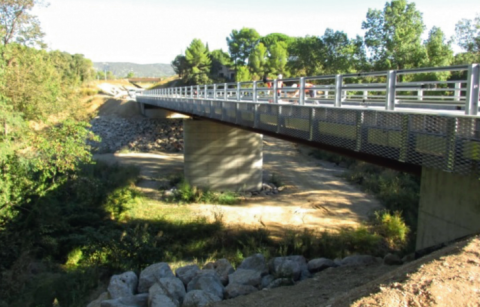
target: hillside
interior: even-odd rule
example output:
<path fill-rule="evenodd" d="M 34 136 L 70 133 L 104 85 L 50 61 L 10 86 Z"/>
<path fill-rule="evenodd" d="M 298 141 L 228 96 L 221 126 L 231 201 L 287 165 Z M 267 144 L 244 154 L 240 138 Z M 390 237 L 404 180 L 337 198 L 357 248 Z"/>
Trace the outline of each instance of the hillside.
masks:
<path fill-rule="evenodd" d="M 123 62 L 94 62 L 93 64 L 95 69 L 103 71 L 106 68 L 107 71 L 111 71 L 115 76 L 120 77 L 125 77 L 129 72 L 133 72 L 136 77 L 167 77 L 175 75 L 175 72 L 170 64 L 139 64 Z"/>

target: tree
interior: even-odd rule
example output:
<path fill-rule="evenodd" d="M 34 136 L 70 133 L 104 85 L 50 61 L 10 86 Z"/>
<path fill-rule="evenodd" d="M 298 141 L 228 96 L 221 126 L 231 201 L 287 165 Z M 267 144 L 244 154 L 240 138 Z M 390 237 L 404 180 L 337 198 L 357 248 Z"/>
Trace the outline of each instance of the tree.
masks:
<path fill-rule="evenodd" d="M 190 45 L 185 52 L 185 58 L 188 66 L 186 75 L 184 76 L 184 80 L 188 84 L 194 85 L 197 84 L 204 84 L 209 83 L 210 79 L 209 76 L 211 61 L 210 57 L 205 45 L 198 39 L 194 39 Z"/>
<path fill-rule="evenodd" d="M 365 37 L 365 42 L 371 53 L 377 69 L 401 69 L 420 66 L 422 53 L 421 36 L 425 27 L 422 19 L 422 15 L 416 8 L 414 3 L 409 3 L 405 0 L 394 0 L 389 3 L 387 2 L 383 11 L 368 9 L 367 18 L 362 24 L 362 29 L 367 30 Z"/>
<path fill-rule="evenodd" d="M 323 48 L 323 41 L 319 38 L 315 36 L 307 36 L 303 38 L 302 37 L 295 39 L 290 46 L 288 50 L 290 55 L 288 66 L 292 73 L 292 74 L 297 75 L 311 76 L 316 75 L 321 73 L 323 66 L 323 62 L 321 59 L 321 51 Z"/>
<path fill-rule="evenodd" d="M 250 72 L 247 66 L 240 66 L 239 68 L 238 66 L 238 71 L 236 74 L 236 81 L 239 82 L 247 81 L 251 81 L 252 79 Z"/>
<path fill-rule="evenodd" d="M 264 46 L 268 49 L 269 49 L 278 42 L 285 42 L 288 46 L 295 41 L 295 39 L 287 35 L 280 33 L 272 33 L 260 38 L 260 40 L 259 41 L 264 44 Z"/>
<path fill-rule="evenodd" d="M 424 43 L 426 55 L 426 58 L 424 66 L 429 67 L 448 66 L 452 64 L 453 58 L 453 51 L 451 46 L 451 42 L 447 42 L 444 34 L 442 30 L 438 27 L 434 27 L 430 30 L 428 38 Z"/>
<path fill-rule="evenodd" d="M 362 70 L 366 67 L 366 53 L 364 47 L 362 38 L 358 36 L 355 40 L 350 40 L 345 32 L 339 31 L 334 31 L 331 29 L 327 29 L 323 37 L 321 38 L 323 42 L 323 47 L 321 50 L 321 55 L 323 62 L 323 72 L 329 74 L 347 73 Z"/>
<path fill-rule="evenodd" d="M 259 43 L 254 49 L 252 52 L 249 57 L 248 64 L 256 79 L 259 79 L 263 77 L 267 71 L 267 49 L 264 45 L 263 43 Z"/>
<path fill-rule="evenodd" d="M 215 79 L 224 66 L 229 68 L 232 64 L 231 58 L 230 58 L 229 54 L 220 49 L 218 49 L 213 51 L 209 54 L 211 61 L 211 66 L 210 73 L 211 77 Z"/>
<path fill-rule="evenodd" d="M 171 63 L 174 70 L 178 75 L 182 79 L 187 72 L 188 68 L 188 64 L 184 55 L 177 55 L 175 59 Z"/>
<path fill-rule="evenodd" d="M 132 72 L 129 72 L 126 77 L 127 79 L 132 78 L 136 77 L 134 76 L 136 75 Z"/>
<path fill-rule="evenodd" d="M 456 40 L 459 46 L 468 52 L 479 54 L 480 52 L 480 15 L 477 15 L 473 20 L 465 19 L 460 20 L 456 25 L 455 29 L 456 35 Z"/>
<path fill-rule="evenodd" d="M 230 54 L 235 66 L 235 70 L 237 70 L 237 65 L 245 65 L 247 60 L 254 48 L 260 38 L 260 36 L 255 29 L 247 28 L 243 28 L 239 31 L 233 30 L 229 37 L 226 38 L 229 49 Z"/>
<path fill-rule="evenodd" d="M 5 47 L 13 42 L 33 47 L 45 47 L 45 45 L 42 41 L 44 34 L 41 30 L 39 21 L 36 16 L 29 14 L 35 5 L 41 2 L 38 0 L 0 0 L 0 37 L 2 45 Z M 7 49 L 3 49 L 1 54 L 2 58 L 6 58 Z M 11 61 L 7 58 L 7 66 Z"/>
<path fill-rule="evenodd" d="M 274 74 L 282 74 L 288 76 L 289 74 L 287 69 L 288 55 L 287 44 L 282 41 L 278 41 L 271 46 L 270 51 L 270 55 L 268 58 L 268 67 L 270 72 Z"/>

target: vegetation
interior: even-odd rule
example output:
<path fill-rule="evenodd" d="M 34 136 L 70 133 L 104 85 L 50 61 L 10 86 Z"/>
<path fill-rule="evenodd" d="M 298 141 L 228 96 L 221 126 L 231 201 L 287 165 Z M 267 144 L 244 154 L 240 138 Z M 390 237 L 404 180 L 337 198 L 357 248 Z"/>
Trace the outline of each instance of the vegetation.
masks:
<path fill-rule="evenodd" d="M 176 178 L 172 181 L 174 182 L 172 195 L 165 198 L 167 202 L 183 204 L 198 203 L 216 204 L 231 205 L 240 203 L 241 200 L 239 195 L 236 193 L 227 191 L 225 192 L 214 192 L 207 189 L 201 189 L 195 186 L 191 186 L 187 181 L 182 178 L 176 181 Z"/>
<path fill-rule="evenodd" d="M 417 10 L 415 3 L 404 0 L 394 0 L 386 3 L 383 9 L 369 9 L 361 26 L 366 31 L 364 37 L 349 38 L 346 33 L 327 28 L 322 36 L 291 37 L 281 33 L 270 33 L 263 37 L 253 28 L 234 29 L 226 39 L 228 47 L 229 60 L 223 50 L 217 50 L 210 52 L 210 58 L 217 59 L 221 53 L 221 61 L 204 62 L 201 81 L 191 78 L 183 78 L 185 84 L 192 85 L 196 82 L 210 83 L 215 82 L 262 80 L 264 76 L 275 79 L 280 72 L 284 77 L 295 76 L 310 76 L 324 74 L 351 73 L 377 70 L 402 69 L 417 67 L 431 67 L 480 62 L 479 41 L 480 16 L 473 20 L 463 19 L 457 23 L 455 41 L 465 52 L 453 56 L 452 40 L 446 37 L 440 28 L 425 29 L 421 12 Z M 178 55 L 172 63 L 177 74 L 184 77 L 186 72 L 194 70 L 194 65 L 185 60 L 185 55 Z M 219 64 L 235 70 L 235 80 L 231 80 L 226 76 L 219 76 Z M 447 73 L 438 73 L 431 76 L 432 80 L 447 80 L 454 77 Z M 422 42 L 422 37 L 428 29 L 428 38 Z M 199 40 L 195 38 L 191 44 L 197 44 Z"/>
<path fill-rule="evenodd" d="M 113 273 L 129 270 L 137 271 L 154 262 L 165 261 L 175 264 L 189 262 L 203 263 L 211 259 L 225 257 L 236 265 L 245 257 L 258 252 L 271 256 L 297 254 L 335 258 L 357 253 L 380 255 L 387 251 L 408 251 L 408 238 L 415 235 L 419 187 L 418 178 L 335 157 L 329 158 L 349 166 L 348 179 L 374 194 L 386 205 L 387 211 L 376 213 L 369 222 L 357 229 L 344 229 L 337 233 L 292 229 L 278 240 L 274 240 L 266 229 L 242 229 L 230 228 L 223 224 L 220 211 L 213 222 L 190 215 L 188 206 L 165 205 L 147 200 L 132 187 L 138 176 L 138 169 L 92 162 L 87 140 L 96 138 L 89 130 L 88 118 L 80 102 L 82 96 L 95 93 L 84 85 L 95 77 L 113 77 L 111 70 L 104 76 L 100 72 L 95 76 L 91 61 L 78 54 L 44 50 L 39 22 L 30 12 L 40 0 L 0 0 L 0 192 L 0 306 L 52 306 L 54 301 L 63 306 L 85 306 L 88 293 Z M 401 0 L 387 3 L 384 10 L 369 10 L 364 26 L 367 36 L 350 39 L 344 32 L 327 29 L 322 37 L 292 38 L 278 32 L 262 37 L 253 29 L 233 30 L 228 39 L 229 54 L 220 50 L 211 51 L 198 39 L 194 39 L 184 54 L 177 56 L 172 66 L 188 85 L 222 79 L 217 75 L 223 65 L 236 67 L 237 80 L 261 79 L 265 75 L 272 77 L 279 73 L 292 76 L 436 65 L 470 63 L 479 59 L 479 18 L 460 21 L 457 25 L 457 42 L 466 52 L 454 57 L 450 45 L 439 28 L 433 28 L 425 42 L 419 41 L 424 28 L 421 16 L 414 4 Z M 212 202 L 232 204 L 239 200 L 236 195 L 227 193 L 219 195 L 180 183 L 178 191 L 174 196 L 176 202 Z M 447 79 L 453 76 L 439 74 L 431 77 Z M 278 179 L 273 176 L 271 181 L 280 186 Z"/>
<path fill-rule="evenodd" d="M 375 213 L 375 219 L 371 222 L 375 225 L 386 223 L 390 225 L 385 229 L 376 228 L 376 232 L 390 238 L 387 243 L 390 248 L 394 246 L 408 250 L 413 250 L 415 244 L 417 224 L 419 199 L 420 195 L 420 178 L 416 176 L 409 174 L 388 169 L 378 166 L 348 158 L 324 151 L 316 150 L 311 153 L 314 157 L 341 165 L 348 169 L 344 176 L 349 181 L 360 186 L 365 192 L 375 195 L 378 200 L 384 205 L 387 211 Z M 388 229 L 390 229 L 398 234 L 396 238 L 392 237 Z"/>

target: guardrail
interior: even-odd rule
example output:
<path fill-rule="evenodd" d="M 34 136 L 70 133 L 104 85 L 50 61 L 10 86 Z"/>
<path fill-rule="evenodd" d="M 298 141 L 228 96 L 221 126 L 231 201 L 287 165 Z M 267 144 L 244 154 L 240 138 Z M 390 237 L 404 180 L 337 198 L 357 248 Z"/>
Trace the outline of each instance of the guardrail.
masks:
<path fill-rule="evenodd" d="M 151 90 L 137 95 L 138 102 L 192 115 L 254 129 L 260 133 L 270 133 L 318 145 L 323 148 L 351 153 L 357 156 L 366 155 L 378 162 L 382 159 L 386 163 L 393 161 L 399 165 L 424 166 L 462 174 L 480 174 L 480 118 L 478 114 L 480 65 L 475 64 L 461 66 L 326 76 L 295 78 L 281 80 L 288 85 L 279 89 L 275 85 L 278 80 L 274 80 L 271 88 L 258 81 L 181 87 Z M 450 73 L 457 80 L 449 81 L 431 81 L 432 73 Z M 310 90 L 316 91 L 314 95 L 310 95 Z M 313 87 L 307 88 L 308 81 Z M 275 95 L 279 90 L 281 95 Z"/>
<path fill-rule="evenodd" d="M 480 64 L 472 64 L 446 67 L 425 68 L 331 75 L 269 80 L 269 82 L 257 81 L 177 87 L 146 91 L 141 95 L 174 98 L 205 99 L 213 100 L 262 103 L 332 106 L 337 107 L 359 106 L 368 107 L 379 107 L 389 111 L 393 111 L 399 108 L 417 108 L 443 110 L 463 110 L 465 115 L 478 115 L 479 96 Z M 448 74 L 456 80 L 444 81 L 433 81 L 435 74 Z"/>

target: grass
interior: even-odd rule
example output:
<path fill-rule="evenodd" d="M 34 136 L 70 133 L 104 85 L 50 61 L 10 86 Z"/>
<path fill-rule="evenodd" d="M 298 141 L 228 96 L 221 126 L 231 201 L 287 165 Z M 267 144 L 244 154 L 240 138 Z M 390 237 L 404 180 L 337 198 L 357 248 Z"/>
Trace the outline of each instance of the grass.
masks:
<path fill-rule="evenodd" d="M 165 201 L 169 203 L 182 204 L 201 203 L 216 204 L 229 205 L 240 204 L 241 199 L 239 194 L 231 191 L 219 192 L 214 192 L 208 189 L 203 189 L 190 185 L 182 176 L 174 175 L 169 180 L 170 185 L 167 189 L 173 189 L 173 194 L 165 198 Z"/>

